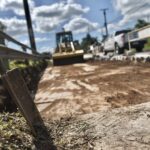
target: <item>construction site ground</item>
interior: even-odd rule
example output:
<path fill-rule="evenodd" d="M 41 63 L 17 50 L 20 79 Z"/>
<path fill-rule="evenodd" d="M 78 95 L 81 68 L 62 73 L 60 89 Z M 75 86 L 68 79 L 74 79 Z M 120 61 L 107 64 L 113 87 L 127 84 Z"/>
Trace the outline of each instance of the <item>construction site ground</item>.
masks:
<path fill-rule="evenodd" d="M 44 120 L 45 125 L 47 126 L 48 132 L 51 138 L 46 140 L 53 140 L 54 150 L 131 150 L 150 150 L 150 64 L 146 63 L 138 63 L 115 61 L 106 61 L 104 62 L 91 62 L 58 67 L 49 66 L 45 71 L 39 83 L 36 96 L 35 94 L 35 102 Z M 50 147 L 43 147 L 43 136 L 41 131 L 40 137 L 33 138 L 31 131 L 24 118 L 18 113 L 0 113 L 0 149 L 14 149 L 18 150 L 23 149 L 31 149 L 46 150 Z"/>
<path fill-rule="evenodd" d="M 110 110 L 116 108 L 144 103 L 150 101 L 150 63 L 137 63 L 116 61 L 96 62 L 96 61 L 87 63 L 62 66 L 54 67 L 50 66 L 46 69 L 39 83 L 37 93 L 35 97 L 35 102 L 40 112 L 45 118 L 53 120 L 59 120 L 57 119 L 73 116 L 71 117 L 98 112 L 104 110 Z"/>

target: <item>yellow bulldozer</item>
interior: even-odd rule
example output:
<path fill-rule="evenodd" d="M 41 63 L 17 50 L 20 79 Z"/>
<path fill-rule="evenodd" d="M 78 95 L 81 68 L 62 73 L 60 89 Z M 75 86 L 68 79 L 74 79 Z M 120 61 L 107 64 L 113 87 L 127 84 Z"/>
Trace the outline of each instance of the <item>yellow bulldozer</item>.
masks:
<path fill-rule="evenodd" d="M 80 49 L 80 46 L 78 41 L 73 41 L 73 36 L 71 31 L 65 31 L 57 33 L 56 34 L 56 47 L 55 51 L 52 56 L 53 60 L 53 64 L 54 66 L 65 65 L 77 63 L 81 63 L 84 62 L 84 57 L 83 59 L 84 53 L 84 51 Z"/>

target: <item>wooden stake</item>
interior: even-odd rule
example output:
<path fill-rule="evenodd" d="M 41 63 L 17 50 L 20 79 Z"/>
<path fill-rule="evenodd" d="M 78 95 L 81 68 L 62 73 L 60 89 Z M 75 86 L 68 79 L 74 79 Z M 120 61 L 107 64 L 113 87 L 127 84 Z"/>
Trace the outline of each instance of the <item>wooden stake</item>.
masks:
<path fill-rule="evenodd" d="M 2 80 L 4 84 L 5 88 L 6 87 L 12 98 L 13 99 L 20 110 L 22 114 L 25 118 L 32 131 L 32 132 L 35 137 L 35 145 L 37 149 L 42 150 L 56 150 L 56 148 L 53 144 L 52 140 L 46 128 L 38 110 L 29 92 L 24 80 L 23 79 L 19 70 L 18 69 L 14 69 L 14 70 L 8 72 L 4 75 L 2 76 Z"/>
<path fill-rule="evenodd" d="M 0 73 L 1 75 L 5 74 L 7 70 L 4 64 L 3 59 L 0 59 Z"/>
<path fill-rule="evenodd" d="M 36 126 L 41 126 L 45 128 L 43 121 L 35 104 L 34 103 L 32 98 L 31 97 L 27 87 L 23 79 L 19 70 L 17 69 L 10 71 L 4 75 L 2 76 L 2 80 L 4 84 L 4 85 L 8 90 L 12 98 L 15 102 L 22 114 L 25 118 L 31 129 L 34 135 L 37 136 L 38 133 L 37 132 Z"/>

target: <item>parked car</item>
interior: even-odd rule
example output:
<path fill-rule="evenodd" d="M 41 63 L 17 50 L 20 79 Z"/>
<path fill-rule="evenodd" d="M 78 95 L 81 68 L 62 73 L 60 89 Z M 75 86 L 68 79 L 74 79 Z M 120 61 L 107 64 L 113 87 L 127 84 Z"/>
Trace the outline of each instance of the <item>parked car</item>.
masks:
<path fill-rule="evenodd" d="M 124 53 L 125 48 L 126 49 L 129 49 L 129 40 L 130 42 L 130 48 L 132 48 L 136 49 L 137 52 L 141 52 L 143 49 L 145 44 L 146 44 L 148 37 L 150 37 L 150 25 L 147 26 L 139 29 L 132 30 L 134 31 L 128 30 L 124 30 L 118 31 L 114 34 L 109 36 L 104 40 L 103 45 L 103 50 L 106 55 L 109 52 L 115 52 L 116 54 L 120 54 Z"/>
<path fill-rule="evenodd" d="M 105 39 L 104 44 L 104 50 L 103 50 L 106 55 L 108 52 L 114 52 L 118 54 L 122 54 L 127 47 L 128 49 L 128 40 L 127 33 L 131 31 L 132 30 L 123 30 L 115 32 L 115 34 L 109 36 Z"/>

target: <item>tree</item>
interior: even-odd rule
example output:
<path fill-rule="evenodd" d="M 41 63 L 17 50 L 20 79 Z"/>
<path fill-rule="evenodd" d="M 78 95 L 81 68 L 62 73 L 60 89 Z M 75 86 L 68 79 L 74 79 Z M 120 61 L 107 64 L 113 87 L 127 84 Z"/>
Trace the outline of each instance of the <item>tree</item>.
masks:
<path fill-rule="evenodd" d="M 6 26 L 0 21 L 0 31 L 5 31 L 6 30 Z"/>
<path fill-rule="evenodd" d="M 135 27 L 136 28 L 141 28 L 148 25 L 150 24 L 144 20 L 140 19 L 139 19 L 136 24 Z"/>
<path fill-rule="evenodd" d="M 82 50 L 83 48 L 86 52 L 88 50 L 89 46 L 93 44 L 98 42 L 97 39 L 98 38 L 92 37 L 89 33 L 86 35 L 87 36 L 83 38 L 81 44 Z"/>
<path fill-rule="evenodd" d="M 42 55 L 46 58 L 48 59 L 53 57 L 52 56 L 51 52 L 42 52 L 41 55 Z"/>

